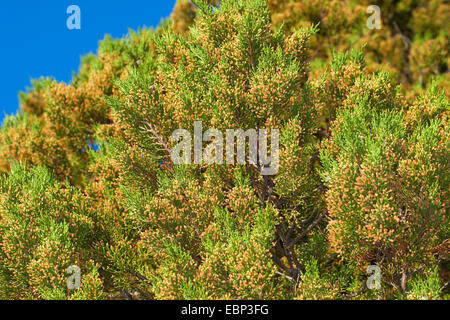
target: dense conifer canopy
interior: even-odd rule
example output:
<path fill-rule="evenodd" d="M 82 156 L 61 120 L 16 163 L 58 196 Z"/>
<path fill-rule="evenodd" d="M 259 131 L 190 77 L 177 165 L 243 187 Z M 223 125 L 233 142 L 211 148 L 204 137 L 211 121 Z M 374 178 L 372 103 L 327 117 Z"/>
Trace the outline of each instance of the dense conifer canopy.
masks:
<path fill-rule="evenodd" d="M 84 56 L 80 70 L 69 85 L 45 78 L 33 81 L 31 89 L 21 95 L 21 111 L 5 119 L 0 132 L 0 299 L 348 299 L 448 299 L 450 235 L 449 211 L 450 107 L 449 39 L 450 4 L 443 0 L 422 1 L 252 0 L 196 1 L 178 0 L 172 16 L 155 29 L 141 29 L 122 39 L 104 38 L 96 55 Z M 279 129 L 279 169 L 275 175 L 261 175 L 260 163 L 231 164 L 173 164 L 170 151 L 177 145 L 171 134 L 179 128 L 194 134 L 194 121 L 201 121 L 204 129 Z M 381 29 L 367 29 L 367 6 L 379 4 L 381 11 Z M 67 284 L 67 267 L 77 266 L 81 273 L 81 288 L 72 290 Z M 378 266 L 381 277 L 380 289 L 367 286 L 367 267 Z"/>

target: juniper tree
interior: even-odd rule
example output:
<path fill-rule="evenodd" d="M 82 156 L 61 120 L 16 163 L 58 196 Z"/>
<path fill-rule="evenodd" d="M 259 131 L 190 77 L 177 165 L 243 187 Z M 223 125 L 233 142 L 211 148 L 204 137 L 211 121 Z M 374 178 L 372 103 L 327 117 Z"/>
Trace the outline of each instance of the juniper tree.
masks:
<path fill-rule="evenodd" d="M 318 177 L 309 161 L 314 153 L 315 110 L 312 106 L 310 89 L 307 80 L 307 42 L 315 29 L 300 30 L 285 38 L 282 29 L 272 30 L 269 13 L 264 1 L 223 1 L 218 10 L 200 1 L 195 24 L 186 36 L 176 34 L 170 29 L 155 39 L 158 67 L 153 73 L 132 72 L 127 80 L 119 84 L 122 98 L 110 100 L 116 116 L 116 123 L 124 128 L 127 139 L 118 150 L 117 156 L 124 162 L 125 175 L 141 176 L 138 187 L 131 181 L 132 192 L 142 192 L 142 198 L 129 209 L 140 214 L 143 244 L 148 251 L 163 252 L 167 255 L 178 254 L 182 248 L 186 258 L 180 259 L 173 256 L 171 261 L 189 261 L 191 273 L 186 282 L 191 281 L 210 259 L 218 259 L 211 254 L 227 256 L 226 251 L 231 250 L 226 243 L 233 240 L 216 238 L 224 222 L 220 219 L 231 219 L 237 232 L 244 238 L 247 232 L 263 232 L 265 240 L 259 243 L 249 238 L 256 250 L 262 250 L 259 256 L 251 258 L 254 253 L 243 248 L 236 259 L 254 263 L 257 258 L 265 271 L 243 266 L 248 274 L 239 275 L 249 280 L 259 274 L 266 275 L 250 287 L 243 288 L 230 269 L 230 282 L 219 292 L 201 293 L 213 297 L 227 296 L 253 298 L 269 297 L 262 288 L 269 286 L 274 290 L 286 281 L 276 275 L 275 264 L 269 262 L 273 256 L 277 264 L 295 284 L 303 266 L 296 256 L 295 248 L 306 228 L 299 228 L 298 219 L 323 215 L 314 208 L 317 198 Z M 195 168 L 183 168 L 170 163 L 169 151 L 176 142 L 169 139 L 174 129 L 183 128 L 193 131 L 194 120 L 203 120 L 203 125 L 223 130 L 229 129 L 274 128 L 281 130 L 280 174 L 276 177 L 262 177 L 257 166 L 212 166 L 200 165 Z M 258 215 L 265 215 L 267 210 L 278 219 L 265 230 L 255 225 Z M 165 282 L 163 287 L 172 289 L 166 297 L 183 297 L 182 291 Z M 165 266 L 156 264 L 158 272 L 168 272 Z M 165 281 L 177 281 L 177 276 L 167 276 Z M 201 289 L 218 285 L 202 283 Z M 150 269 L 144 273 L 150 278 Z M 270 245 L 273 241 L 277 243 L 274 248 Z M 238 182 L 236 175 L 243 177 Z M 155 164 L 159 158 L 160 165 Z"/>
<path fill-rule="evenodd" d="M 287 31 L 293 31 L 301 27 L 309 27 L 313 25 L 319 25 L 319 32 L 310 40 L 310 49 L 313 60 L 312 65 L 312 77 L 319 77 L 327 65 L 326 61 L 330 62 L 334 52 L 355 49 L 365 48 L 369 70 L 373 72 L 380 67 L 391 72 L 404 86 L 408 91 L 409 95 L 413 95 L 412 87 L 426 87 L 435 76 L 441 88 L 448 87 L 449 82 L 448 69 L 448 46 L 449 36 L 447 22 L 450 18 L 450 5 L 443 0 L 423 1 L 376 1 L 356 0 L 352 1 L 322 0 L 267 0 L 268 5 L 271 11 L 271 19 L 274 26 L 284 25 Z M 178 0 L 175 7 L 172 17 L 176 24 L 177 30 L 184 31 L 194 22 L 196 7 L 191 0 Z M 367 22 L 371 15 L 367 13 L 367 8 L 374 5 L 380 7 L 381 29 L 368 29 Z"/>
<path fill-rule="evenodd" d="M 47 78 L 33 82 L 33 87 L 21 95 L 21 113 L 6 119 L 0 131 L 1 172 L 0 185 L 0 298 L 31 299 L 96 299 L 113 298 L 168 299 L 297 299 L 448 298 L 443 291 L 448 283 L 449 222 L 448 217 L 448 98 L 437 87 L 446 87 L 447 31 L 440 28 L 448 14 L 448 4 L 440 0 L 427 2 L 384 2 L 382 8 L 383 29 L 371 32 L 365 28 L 367 2 L 227 0 L 223 1 L 179 1 L 171 18 L 155 29 L 143 29 L 117 40 L 106 37 L 100 44 L 97 55 L 87 55 L 72 82 L 66 85 Z M 203 128 L 255 130 L 280 130 L 279 168 L 275 175 L 262 175 L 260 162 L 247 160 L 244 164 L 220 164 L 203 161 L 191 164 L 174 164 L 170 154 L 179 141 L 171 137 L 174 130 L 184 129 L 192 136 L 195 121 L 202 121 Z M 365 290 L 368 264 L 380 265 L 384 282 L 381 291 Z M 81 289 L 68 290 L 66 268 L 75 265 L 81 268 Z M 203 141 L 204 147 L 212 147 L 218 138 Z M 346 50 L 354 45 L 358 47 L 367 42 L 365 50 Z M 250 140 L 244 148 L 250 152 Z M 426 41 L 432 49 L 421 45 Z"/>
<path fill-rule="evenodd" d="M 103 298 L 103 284 L 98 273 L 99 266 L 91 255 L 91 246 L 93 239 L 97 236 L 93 233 L 91 216 L 95 208 L 87 206 L 82 193 L 72 187 L 59 184 L 53 175 L 45 168 L 37 167 L 28 171 L 21 165 L 16 165 L 11 168 L 10 176 L 0 179 L 1 210 L 0 231 L 0 294 L 7 299 L 61 299 L 77 297 L 82 298 Z M 83 272 L 83 285 L 79 291 L 73 292 L 68 291 L 66 269 L 72 265 L 77 265 Z"/>
<path fill-rule="evenodd" d="M 344 257 L 364 265 L 375 263 L 381 267 L 384 281 L 403 292 L 407 290 L 408 281 L 415 273 L 436 260 L 448 258 L 448 170 L 449 142 L 448 121 L 449 103 L 442 92 L 437 91 L 436 84 L 407 111 L 400 109 L 407 104 L 398 94 L 398 90 L 389 89 L 388 82 L 382 80 L 383 74 L 375 75 L 371 78 L 362 73 L 347 90 L 346 97 L 338 100 L 335 120 L 332 124 L 330 137 L 325 141 L 321 152 L 322 176 L 328 187 L 326 198 L 331 221 L 328 228 L 332 248 Z M 342 66 L 346 59 L 336 59 Z"/>

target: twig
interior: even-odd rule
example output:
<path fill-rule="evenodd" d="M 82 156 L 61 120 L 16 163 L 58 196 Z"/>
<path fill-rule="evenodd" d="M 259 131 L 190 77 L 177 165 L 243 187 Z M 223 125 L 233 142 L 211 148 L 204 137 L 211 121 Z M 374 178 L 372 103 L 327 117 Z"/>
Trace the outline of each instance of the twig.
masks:
<path fill-rule="evenodd" d="M 412 83 L 412 77 L 410 69 L 409 57 L 410 55 L 409 53 L 412 46 L 412 41 L 405 35 L 403 33 L 400 29 L 396 21 L 392 21 L 393 25 L 397 33 L 400 35 L 405 46 L 407 51 L 406 56 L 404 56 L 405 63 L 407 70 L 407 76 Z M 412 57 L 413 62 L 416 64 L 419 74 L 419 82 L 422 87 L 424 86 L 423 79 L 423 73 L 418 62 Z"/>
<path fill-rule="evenodd" d="M 170 159 L 171 153 L 171 151 L 168 145 L 165 141 L 161 135 L 159 135 L 154 126 L 151 122 L 147 121 L 142 121 L 143 125 L 139 128 L 153 135 L 164 149 L 166 151 Z M 171 161 L 169 161 L 169 166 L 172 171 L 173 167 Z"/>
<path fill-rule="evenodd" d="M 367 290 L 367 285 L 365 281 L 361 289 L 355 293 L 345 296 L 344 299 L 351 299 L 361 295 L 362 294 Z"/>
<path fill-rule="evenodd" d="M 145 121 L 147 122 L 143 122 L 144 126 L 141 126 L 140 128 L 145 131 L 152 134 L 158 141 L 161 146 L 163 146 L 164 149 L 170 156 L 171 152 L 171 151 L 168 145 L 164 140 L 161 135 L 158 134 L 154 126 L 151 122 Z"/>
<path fill-rule="evenodd" d="M 251 37 L 249 33 L 248 35 L 249 47 L 249 51 L 250 61 L 254 70 L 256 70 L 256 65 L 253 55 L 253 50 L 252 46 Z"/>
<path fill-rule="evenodd" d="M 280 275 L 280 276 L 284 277 L 290 281 L 291 283 L 295 283 L 295 282 L 294 278 L 291 277 L 281 272 L 277 271 L 276 270 L 276 274 Z"/>
<path fill-rule="evenodd" d="M 315 221 L 306 228 L 303 232 L 290 242 L 289 247 L 295 246 L 294 245 L 308 234 L 326 215 L 327 213 L 326 209 Z"/>

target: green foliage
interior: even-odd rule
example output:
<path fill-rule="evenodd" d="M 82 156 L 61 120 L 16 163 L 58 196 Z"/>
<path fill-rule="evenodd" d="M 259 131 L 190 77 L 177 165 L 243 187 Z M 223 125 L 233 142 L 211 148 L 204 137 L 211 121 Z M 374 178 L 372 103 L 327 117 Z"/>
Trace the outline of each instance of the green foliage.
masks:
<path fill-rule="evenodd" d="M 408 293 L 408 298 L 411 299 L 428 300 L 432 300 L 439 299 L 442 293 L 440 288 L 442 288 L 438 272 L 438 268 L 436 267 L 433 269 L 429 270 L 427 274 L 419 276 L 412 280 L 411 285 L 411 289 Z"/>
<path fill-rule="evenodd" d="M 450 11 L 445 1 L 386 1 L 377 3 L 382 9 L 382 30 L 368 30 L 366 26 L 368 1 L 251 0 L 195 1 L 179 0 L 172 16 L 157 28 L 132 31 L 123 39 L 104 38 L 96 54 L 83 57 L 81 67 L 69 86 L 47 78 L 34 81 L 26 93 L 21 93 L 21 112 L 4 120 L 0 133 L 0 298 L 11 299 L 439 299 L 449 299 L 443 290 L 448 280 L 449 225 L 449 169 L 448 30 L 441 28 Z M 219 165 L 206 163 L 175 165 L 170 156 L 173 130 L 183 128 L 192 134 L 195 120 L 201 120 L 205 129 L 280 129 L 279 171 L 273 176 L 262 176 L 258 164 Z M 379 291 L 366 288 L 368 265 L 379 265 L 383 282 Z M 75 265 L 81 269 L 81 287 L 69 290 L 67 268 Z"/>
<path fill-rule="evenodd" d="M 405 292 L 407 279 L 412 275 L 414 270 L 424 263 L 430 263 L 434 260 L 433 250 L 443 239 L 438 236 L 444 231 L 447 223 L 448 175 L 448 165 L 446 160 L 449 156 L 449 131 L 442 118 L 438 115 L 427 123 L 422 123 L 409 132 L 405 125 L 405 114 L 394 109 L 378 111 L 374 106 L 380 106 L 380 103 L 371 105 L 364 99 L 356 102 L 352 109 L 344 109 L 338 113 L 332 129 L 333 135 L 325 144 L 321 156 L 323 167 L 322 176 L 328 183 L 327 201 L 330 216 L 332 220 L 328 228 L 332 245 L 344 256 L 363 263 L 375 262 L 383 268 L 383 275 L 397 287 Z"/>
<path fill-rule="evenodd" d="M 20 298 L 29 299 L 58 299 L 70 297 L 70 293 L 67 289 L 65 270 L 71 265 L 77 265 L 87 273 L 92 269 L 89 248 L 93 237 L 92 228 L 93 223 L 80 192 L 74 189 L 65 187 L 57 182 L 52 174 L 45 168 L 37 167 L 28 172 L 22 165 L 16 165 L 12 167 L 10 175 L 1 179 L 0 184 L 1 212 L 1 248 L 0 252 L 1 268 L 0 292 L 5 298 L 16 299 Z M 98 286 L 102 285 L 101 280 L 93 277 Z"/>

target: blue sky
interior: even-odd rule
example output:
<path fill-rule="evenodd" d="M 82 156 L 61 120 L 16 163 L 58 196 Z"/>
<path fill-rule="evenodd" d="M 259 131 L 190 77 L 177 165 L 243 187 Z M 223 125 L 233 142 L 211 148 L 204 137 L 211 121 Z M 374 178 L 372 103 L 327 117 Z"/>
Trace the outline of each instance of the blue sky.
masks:
<path fill-rule="evenodd" d="M 0 122 L 3 121 L 4 114 L 15 114 L 18 109 L 18 92 L 23 91 L 31 85 L 30 79 L 45 76 L 51 76 L 59 81 L 70 82 L 74 71 L 78 71 L 81 57 L 90 52 L 96 53 L 98 43 L 107 33 L 115 38 L 121 37 L 127 33 L 129 28 L 136 30 L 144 26 L 151 27 L 157 26 L 162 19 L 169 16 L 175 4 L 175 0 L 128 0 L 124 1 L 84 0 L 43 0 L 35 1 L 0 1 L 0 34 L 1 38 L 0 55 Z M 70 5 L 77 5 L 81 11 L 81 30 L 68 30 L 66 22 L 70 15 L 65 12 Z"/>

